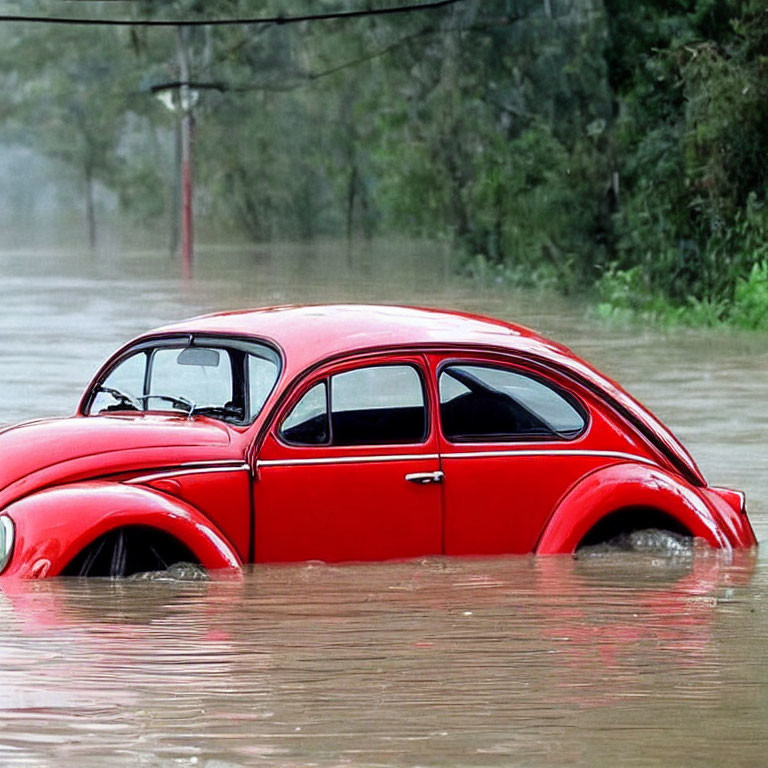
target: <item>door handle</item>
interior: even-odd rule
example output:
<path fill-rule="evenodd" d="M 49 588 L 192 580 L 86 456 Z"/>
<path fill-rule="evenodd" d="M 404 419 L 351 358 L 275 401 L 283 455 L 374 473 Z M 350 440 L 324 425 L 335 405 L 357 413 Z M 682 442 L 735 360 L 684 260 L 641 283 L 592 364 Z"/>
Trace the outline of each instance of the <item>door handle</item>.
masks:
<path fill-rule="evenodd" d="M 441 471 L 434 471 L 432 472 L 421 472 L 406 474 L 405 479 L 410 482 L 419 484 L 442 483 L 445 474 Z"/>

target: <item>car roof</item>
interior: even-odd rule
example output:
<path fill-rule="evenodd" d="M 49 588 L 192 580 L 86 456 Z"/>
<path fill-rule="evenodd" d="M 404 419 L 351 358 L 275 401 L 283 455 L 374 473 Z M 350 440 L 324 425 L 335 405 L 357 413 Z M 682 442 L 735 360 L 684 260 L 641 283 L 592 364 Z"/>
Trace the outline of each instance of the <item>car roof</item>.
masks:
<path fill-rule="evenodd" d="M 608 400 L 636 425 L 647 438 L 669 456 L 680 471 L 697 484 L 703 484 L 704 480 L 692 457 L 667 427 L 620 386 L 562 345 L 545 338 L 529 328 L 500 320 L 462 312 L 405 306 L 354 304 L 290 305 L 224 312 L 196 317 L 154 330 L 139 339 L 178 334 L 211 334 L 243 337 L 250 336 L 277 344 L 285 354 L 283 376 L 291 378 L 316 363 L 346 353 L 402 347 L 480 347 L 517 353 L 542 360 L 577 378 Z"/>
<path fill-rule="evenodd" d="M 548 340 L 526 327 L 467 313 L 425 308 L 383 305 L 338 304 L 326 305 L 281 306 L 219 313 L 197 317 L 158 329 L 151 334 L 206 333 L 256 337 L 274 342 L 284 351 L 289 369 L 302 369 L 319 360 L 350 352 L 396 347 L 456 345 L 504 347 L 512 350 L 535 347 L 545 354 L 547 350 L 568 353 L 567 348 Z"/>

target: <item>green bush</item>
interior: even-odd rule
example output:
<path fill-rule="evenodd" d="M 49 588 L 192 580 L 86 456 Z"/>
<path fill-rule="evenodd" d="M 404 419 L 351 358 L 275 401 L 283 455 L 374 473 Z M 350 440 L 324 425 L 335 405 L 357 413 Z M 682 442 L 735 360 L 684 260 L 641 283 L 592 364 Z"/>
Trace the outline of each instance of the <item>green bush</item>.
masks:
<path fill-rule="evenodd" d="M 754 264 L 748 276 L 737 281 L 731 319 L 733 323 L 739 326 L 752 329 L 768 329 L 768 260 Z"/>

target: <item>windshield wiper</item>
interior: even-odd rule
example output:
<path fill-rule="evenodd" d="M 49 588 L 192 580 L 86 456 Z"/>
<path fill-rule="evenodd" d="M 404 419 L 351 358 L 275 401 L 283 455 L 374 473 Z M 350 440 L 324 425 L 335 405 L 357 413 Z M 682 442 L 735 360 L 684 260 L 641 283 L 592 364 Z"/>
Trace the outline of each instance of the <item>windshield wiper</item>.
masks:
<path fill-rule="evenodd" d="M 182 396 L 162 394 L 153 394 L 138 396 L 133 396 L 116 388 L 100 385 L 96 391 L 106 393 L 118 400 L 118 406 L 140 411 L 145 409 L 149 400 L 156 399 L 169 402 L 174 408 L 185 411 L 188 419 L 197 414 L 223 418 L 229 418 L 242 421 L 244 417 L 244 408 L 228 405 L 208 405 L 198 406 L 190 400 Z"/>
<path fill-rule="evenodd" d="M 190 411 L 190 416 L 197 415 L 206 415 L 215 417 L 232 418 L 242 422 L 244 416 L 244 412 L 243 408 L 234 406 L 226 405 L 221 406 L 217 405 L 208 405 L 204 406 L 196 406 Z"/>
<path fill-rule="evenodd" d="M 187 417 L 190 418 L 195 408 L 195 403 L 182 396 L 178 396 L 162 394 L 150 394 L 137 397 L 136 400 L 143 403 L 151 399 L 159 399 L 165 401 L 170 402 L 173 407 L 180 410 L 185 410 L 187 413 Z"/>

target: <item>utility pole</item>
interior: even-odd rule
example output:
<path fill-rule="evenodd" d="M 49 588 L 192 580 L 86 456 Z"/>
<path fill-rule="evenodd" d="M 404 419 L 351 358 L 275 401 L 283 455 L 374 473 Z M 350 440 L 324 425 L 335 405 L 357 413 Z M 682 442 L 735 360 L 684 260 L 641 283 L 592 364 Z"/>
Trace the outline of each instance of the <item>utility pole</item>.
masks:
<path fill-rule="evenodd" d="M 180 80 L 147 85 L 143 88 L 156 96 L 161 103 L 175 115 L 175 154 L 177 167 L 173 198 L 173 216 L 171 226 L 171 249 L 173 254 L 180 250 L 183 278 L 192 278 L 194 243 L 193 200 L 194 194 L 192 149 L 193 151 L 195 125 L 193 113 L 201 89 L 226 90 L 226 84 L 218 82 L 191 82 L 189 78 L 189 27 L 177 26 L 177 51 Z"/>
<path fill-rule="evenodd" d="M 180 77 L 181 141 L 180 183 L 181 189 L 181 252 L 182 274 L 185 279 L 191 278 L 193 263 L 193 190 L 192 149 L 194 125 L 192 111 L 192 95 L 190 91 L 189 78 L 188 40 L 189 32 L 188 27 L 177 26 L 178 60 Z"/>

